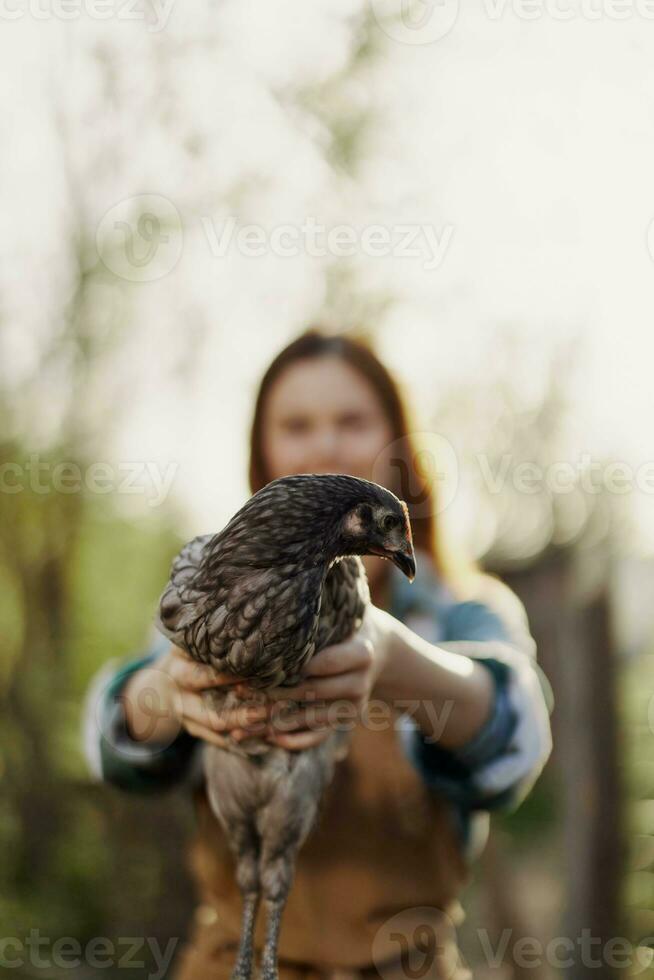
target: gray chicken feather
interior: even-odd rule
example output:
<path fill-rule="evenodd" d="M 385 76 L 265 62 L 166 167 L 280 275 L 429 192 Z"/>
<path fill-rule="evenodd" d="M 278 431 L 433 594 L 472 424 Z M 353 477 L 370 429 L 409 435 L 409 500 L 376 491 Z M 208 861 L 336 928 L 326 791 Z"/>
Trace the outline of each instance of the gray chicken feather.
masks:
<path fill-rule="evenodd" d="M 219 534 L 199 536 L 187 544 L 173 562 L 170 581 L 159 602 L 158 628 L 196 661 L 247 679 L 265 701 L 267 688 L 296 685 L 313 653 L 350 637 L 360 626 L 370 596 L 360 554 L 378 554 L 395 562 L 411 578 L 416 569 L 407 506 L 379 485 L 349 476 L 304 474 L 276 480 L 251 497 Z M 296 854 L 315 820 L 319 801 L 345 743 L 345 735 L 335 731 L 319 745 L 301 752 L 290 752 L 256 736 L 221 747 L 205 744 L 205 768 L 209 801 L 224 829 L 235 858 L 237 880 L 244 900 L 241 943 L 233 977 L 237 980 L 249 980 L 253 964 L 253 933 L 260 897 L 265 898 L 267 927 L 262 963 L 264 980 L 277 977 L 277 950 L 282 911 L 291 885 Z M 243 701 L 231 688 L 220 688 L 206 692 L 214 707 L 223 710 Z"/>

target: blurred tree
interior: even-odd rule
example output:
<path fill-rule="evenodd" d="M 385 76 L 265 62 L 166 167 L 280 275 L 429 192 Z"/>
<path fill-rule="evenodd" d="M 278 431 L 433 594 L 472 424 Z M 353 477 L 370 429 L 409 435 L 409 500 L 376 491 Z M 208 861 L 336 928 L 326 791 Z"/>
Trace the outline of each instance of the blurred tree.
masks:
<path fill-rule="evenodd" d="M 0 800 L 0 845 L 7 856 L 0 869 L 0 912 L 9 935 L 26 936 L 33 927 L 50 937 L 153 936 L 162 941 L 183 934 L 193 902 L 182 861 L 190 813 L 182 796 L 158 800 L 130 798 L 89 781 L 80 746 L 80 705 L 91 676 L 110 657 L 130 654 L 144 645 L 152 610 L 171 557 L 178 550 L 180 517 L 170 506 L 129 519 L 117 494 L 96 495 L 83 486 L 69 490 L 53 481 L 55 471 L 64 482 L 99 460 L 112 460 L 112 442 L 120 426 L 128 423 L 134 377 L 164 371 L 188 389 L 209 333 L 223 337 L 226 317 L 213 300 L 162 303 L 173 323 L 163 342 L 144 306 L 148 287 L 123 276 L 125 257 L 110 251 L 127 245 L 103 238 L 102 215 L 120 200 L 132 200 L 130 219 L 138 225 L 142 187 L 172 195 L 185 216 L 216 210 L 247 217 L 248 202 L 274 198 L 291 151 L 268 163 L 265 153 L 243 166 L 239 138 L 226 119 L 217 127 L 215 105 L 201 101 L 187 79 L 201 77 L 226 100 L 230 72 L 259 100 L 263 116 L 284 112 L 286 140 L 316 155 L 316 172 L 327 172 L 332 189 L 355 178 L 357 142 L 365 131 L 366 103 L 354 110 L 347 97 L 371 49 L 361 16 L 337 17 L 343 56 L 322 68 L 309 62 L 289 80 L 278 77 L 279 58 L 262 73 L 234 55 L 239 32 L 225 29 L 226 3 L 186 38 L 144 33 L 135 47 L 125 47 L 121 37 L 88 18 L 59 34 L 61 56 L 53 61 L 46 107 L 56 130 L 54 167 L 61 176 L 61 232 L 38 313 L 33 317 L 27 280 L 2 282 L 6 297 L 0 355 L 0 616 L 8 626 L 0 659 L 0 768 L 4 791 Z M 130 365 L 128 354 L 136 350 L 142 359 Z M 172 276 L 161 288 L 175 294 Z M 252 113 L 253 136 L 261 121 Z"/>
<path fill-rule="evenodd" d="M 434 428 L 457 445 L 463 487 L 473 487 L 477 519 L 469 540 L 484 542 L 479 555 L 484 567 L 505 579 L 525 603 L 542 665 L 554 688 L 554 752 L 551 765 L 524 808 L 503 824 L 518 834 L 513 845 L 505 833 L 498 836 L 487 860 L 491 910 L 497 936 L 508 925 L 515 935 L 534 935 L 548 941 L 540 921 L 530 921 L 521 888 L 510 886 L 513 848 L 521 849 L 519 827 L 525 821 L 531 834 L 550 836 L 559 832 L 557 823 L 534 831 L 535 808 L 553 814 L 549 800 L 558 799 L 563 864 L 558 867 L 566 882 L 562 932 L 576 943 L 585 931 L 603 944 L 621 933 L 624 919 L 620 898 L 624 869 L 622 817 L 624 796 L 618 764 L 618 672 L 610 608 L 610 573 L 616 545 L 629 527 L 629 508 L 624 496 L 612 494 L 603 481 L 608 461 L 592 460 L 570 408 L 570 394 L 583 358 L 579 343 L 573 340 L 552 351 L 525 344 L 514 330 L 499 330 L 492 338 L 494 370 L 471 388 L 444 393 Z M 576 944 L 571 974 L 575 979 L 596 974 Z M 604 976 L 617 976 L 621 972 L 604 963 Z M 523 976 L 513 963 L 514 977 Z"/>

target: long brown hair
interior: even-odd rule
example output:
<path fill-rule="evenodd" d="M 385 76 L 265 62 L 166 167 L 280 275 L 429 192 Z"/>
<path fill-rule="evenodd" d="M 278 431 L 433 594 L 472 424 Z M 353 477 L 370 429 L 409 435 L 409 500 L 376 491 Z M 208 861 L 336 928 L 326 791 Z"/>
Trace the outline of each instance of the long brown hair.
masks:
<path fill-rule="evenodd" d="M 416 450 L 411 436 L 406 405 L 397 383 L 366 341 L 345 334 L 330 335 L 314 328 L 295 339 L 275 357 L 263 376 L 256 399 L 250 441 L 249 483 L 253 494 L 271 481 L 266 467 L 263 439 L 263 422 L 269 393 L 274 383 L 289 366 L 303 360 L 329 356 L 340 358 L 366 379 L 375 392 L 391 426 L 397 449 L 393 459 L 394 485 L 387 487 L 407 502 L 416 546 L 429 554 L 436 569 L 443 574 L 444 568 L 435 523 L 435 489 L 426 474 L 420 472 L 415 466 Z"/>

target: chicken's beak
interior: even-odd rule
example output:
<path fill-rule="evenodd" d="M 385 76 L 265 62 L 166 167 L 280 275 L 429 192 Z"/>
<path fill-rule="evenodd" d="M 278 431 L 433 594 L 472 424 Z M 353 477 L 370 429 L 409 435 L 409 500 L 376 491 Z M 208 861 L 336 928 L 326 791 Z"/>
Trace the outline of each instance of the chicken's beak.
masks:
<path fill-rule="evenodd" d="M 408 579 L 411 583 L 414 580 L 416 572 L 416 564 L 414 552 L 412 546 L 408 545 L 407 549 L 395 551 L 389 556 L 393 562 Z"/>

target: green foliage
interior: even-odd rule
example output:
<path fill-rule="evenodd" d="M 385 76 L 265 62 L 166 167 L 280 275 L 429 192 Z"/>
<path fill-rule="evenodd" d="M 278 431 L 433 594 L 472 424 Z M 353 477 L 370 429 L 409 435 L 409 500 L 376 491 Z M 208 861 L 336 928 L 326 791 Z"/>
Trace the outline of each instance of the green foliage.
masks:
<path fill-rule="evenodd" d="M 142 935 L 165 936 L 179 933 L 188 917 L 189 893 L 184 881 L 163 885 L 171 877 L 181 877 L 181 839 L 188 807 L 183 801 L 135 801 L 91 782 L 81 747 L 81 708 L 92 675 L 109 659 L 133 654 L 147 643 L 154 606 L 168 572 L 169 563 L 180 544 L 169 517 L 149 517 L 136 523 L 120 517 L 110 498 L 35 493 L 27 489 L 17 495 L 0 494 L 0 606 L 3 622 L 10 626 L 1 654 L 0 769 L 4 787 L 0 800 L 0 849 L 7 858 L 0 865 L 0 919 L 5 925 L 5 934 L 24 939 L 34 927 L 52 940 L 70 935 L 83 942 L 95 936 Z M 167 843 L 176 841 L 171 858 L 162 843 L 157 826 Z M 181 896 L 172 911 L 166 893 Z M 138 908 L 125 898 L 139 894 Z M 66 975 L 85 975 L 66 969 Z"/>
<path fill-rule="evenodd" d="M 631 937 L 635 942 L 654 933 L 654 702 L 652 692 L 654 688 L 654 653 L 633 658 L 623 674 L 621 687 L 622 699 L 624 781 L 626 789 L 625 827 L 627 851 L 627 873 L 625 879 L 624 899 Z"/>
<path fill-rule="evenodd" d="M 554 838 L 560 821 L 559 804 L 559 797 L 553 774 L 549 769 L 540 779 L 520 806 L 512 812 L 499 814 L 493 819 L 510 837 L 514 849 L 526 848 L 531 849 L 537 841 L 543 842 Z"/>

